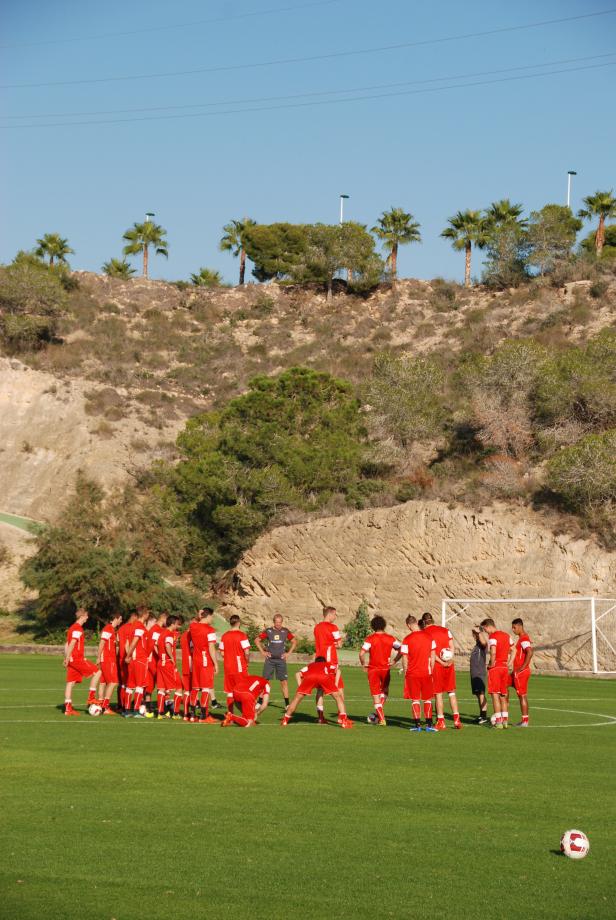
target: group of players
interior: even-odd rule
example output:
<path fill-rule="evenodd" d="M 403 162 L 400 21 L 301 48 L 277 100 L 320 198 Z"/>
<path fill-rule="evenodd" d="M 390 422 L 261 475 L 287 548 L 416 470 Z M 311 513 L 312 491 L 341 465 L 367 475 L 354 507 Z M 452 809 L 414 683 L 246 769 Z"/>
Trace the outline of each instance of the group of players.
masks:
<path fill-rule="evenodd" d="M 96 664 L 84 657 L 84 628 L 89 612 L 77 609 L 75 623 L 68 629 L 64 661 L 67 672 L 64 713 L 68 717 L 79 715 L 72 705 L 73 686 L 90 677 L 88 708 L 91 713 L 138 718 L 166 718 L 210 724 L 252 726 L 269 704 L 272 677 L 279 679 L 286 706 L 281 725 L 287 726 L 300 702 L 315 691 L 318 722 L 325 723 L 323 698 L 330 694 L 337 705 L 339 726 L 346 729 L 353 725 L 346 712 L 343 681 L 337 656 L 343 638 L 336 624 L 336 608 L 324 607 L 322 620 L 314 627 L 315 659 L 296 673 L 298 687 L 293 699 L 289 699 L 287 658 L 296 648 L 296 639 L 284 625 L 280 614 L 255 640 L 264 659 L 263 676 L 249 673 L 250 643 L 248 635 L 240 629 L 240 616 L 231 616 L 228 629 L 219 639 L 212 623 L 214 610 L 206 605 L 198 611 L 182 634 L 183 617 L 164 613 L 157 617 L 141 606 L 125 622 L 118 613 L 101 631 Z M 404 675 L 404 699 L 410 699 L 413 723 L 410 730 L 434 732 L 445 730 L 444 697 L 448 696 L 455 730 L 462 728 L 456 693 L 455 650 L 453 635 L 447 627 L 436 625 L 430 612 L 418 619 L 410 614 L 405 621 L 410 632 L 402 642 L 386 631 L 386 621 L 379 614 L 371 620 L 372 633 L 364 640 L 358 658 L 366 674 L 375 709 L 367 719 L 374 725 L 386 726 L 385 706 L 389 693 L 391 669 L 401 661 Z M 472 661 L 476 651 L 487 671 L 487 692 L 492 698 L 494 713 L 490 722 L 497 728 L 507 728 L 509 688 L 513 686 L 519 697 L 523 728 L 529 725 L 527 690 L 533 649 L 521 619 L 514 620 L 511 627 L 518 638 L 515 648 L 511 635 L 498 629 L 489 617 L 473 630 L 476 646 L 471 658 L 472 689 L 480 705 L 479 723 L 487 722 L 485 683 Z M 209 712 L 220 707 L 214 693 L 214 679 L 219 669 L 219 652 L 222 659 L 227 710 L 222 722 Z M 181 671 L 176 656 L 178 640 L 181 651 Z M 111 701 L 117 691 L 118 706 L 112 709 Z M 423 705 L 424 726 L 420 723 Z"/>

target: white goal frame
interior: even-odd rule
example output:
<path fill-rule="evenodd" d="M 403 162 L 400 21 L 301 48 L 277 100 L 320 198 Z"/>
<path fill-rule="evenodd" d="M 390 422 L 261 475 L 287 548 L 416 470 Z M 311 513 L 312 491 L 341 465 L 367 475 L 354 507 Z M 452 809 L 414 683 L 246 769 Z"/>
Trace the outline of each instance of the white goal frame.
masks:
<path fill-rule="evenodd" d="M 598 634 L 616 657 L 616 648 L 598 625 L 603 618 L 616 610 L 616 598 L 611 598 L 595 596 L 570 597 L 510 598 L 443 598 L 441 604 L 441 620 L 443 626 L 464 612 L 469 606 L 476 605 L 488 606 L 505 604 L 530 604 L 539 605 L 556 603 L 561 604 L 575 603 L 588 605 L 592 654 L 592 670 L 594 674 L 614 674 L 616 671 L 599 668 L 597 638 Z M 597 602 L 601 604 L 608 603 L 609 607 L 597 615 Z M 450 605 L 462 605 L 462 608 L 454 612 L 449 612 Z"/>

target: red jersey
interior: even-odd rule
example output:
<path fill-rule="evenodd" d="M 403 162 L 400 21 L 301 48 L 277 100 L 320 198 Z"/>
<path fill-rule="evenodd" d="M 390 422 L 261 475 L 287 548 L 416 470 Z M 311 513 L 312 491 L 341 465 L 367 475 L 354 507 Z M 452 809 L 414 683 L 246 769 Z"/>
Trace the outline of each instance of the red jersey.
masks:
<path fill-rule="evenodd" d="M 448 628 L 434 624 L 425 627 L 423 633 L 428 635 L 436 642 L 436 653 L 438 657 L 444 648 L 450 648 L 450 642 L 453 638 L 452 634 Z"/>
<path fill-rule="evenodd" d="M 238 675 L 246 673 L 248 668 L 247 655 L 250 645 L 249 637 L 241 630 L 233 629 L 223 633 L 218 647 L 222 653 L 225 673 L 230 674 Z"/>
<path fill-rule="evenodd" d="M 494 666 L 507 666 L 509 657 L 510 650 L 513 645 L 513 640 L 509 634 L 503 631 L 496 630 L 489 636 L 488 645 L 490 649 L 495 648 L 495 655 Z"/>
<path fill-rule="evenodd" d="M 155 658 L 159 658 L 163 650 L 163 635 L 166 631 L 166 627 L 156 624 L 147 630 L 148 646 L 149 653 Z"/>
<path fill-rule="evenodd" d="M 132 654 L 132 660 L 147 663 L 149 654 L 148 639 L 148 633 L 144 624 L 138 620 L 132 624 L 132 632 L 131 643 L 136 638 L 138 640 Z"/>
<path fill-rule="evenodd" d="M 341 639 L 341 635 L 336 624 L 326 621 L 322 621 L 314 627 L 315 651 L 315 657 L 325 657 L 327 664 L 338 666 L 338 657 L 337 653 L 336 642 Z"/>
<path fill-rule="evenodd" d="M 436 650 L 436 643 L 432 637 L 424 631 L 411 632 L 403 641 L 401 647 L 401 652 L 407 656 L 407 673 L 411 673 L 415 676 L 429 676 L 431 673 L 430 661 L 432 652 Z"/>
<path fill-rule="evenodd" d="M 393 636 L 385 633 L 374 633 L 366 638 L 362 646 L 362 650 L 369 653 L 369 667 L 373 668 L 386 669 L 388 668 L 392 650 L 399 650 L 401 646 L 400 642 Z"/>
<path fill-rule="evenodd" d="M 116 660 L 116 632 L 114 628 L 111 624 L 107 624 L 101 632 L 100 636 L 103 646 L 100 657 L 101 662 L 108 662 Z"/>
<path fill-rule="evenodd" d="M 306 677 L 322 678 L 327 681 L 331 681 L 335 676 L 337 669 L 337 665 L 329 665 L 323 662 L 313 662 L 301 668 L 302 680 Z"/>
<path fill-rule="evenodd" d="M 527 650 L 532 648 L 532 644 L 529 636 L 525 632 L 519 636 L 516 645 L 513 666 L 514 670 L 518 670 L 522 665 L 525 659 Z"/>
<path fill-rule="evenodd" d="M 67 645 L 74 641 L 75 645 L 69 658 L 69 662 L 71 663 L 84 660 L 84 631 L 82 626 L 78 623 L 74 623 L 67 632 Z"/>
<path fill-rule="evenodd" d="M 187 630 L 180 636 L 180 645 L 182 661 L 182 672 L 185 676 L 189 676 L 191 672 L 192 660 L 192 644 L 189 630 Z"/>
<path fill-rule="evenodd" d="M 210 643 L 217 643 L 217 636 L 214 627 L 209 624 L 193 621 L 190 625 L 188 630 L 192 644 L 193 654 L 205 652 L 207 661 L 207 666 L 213 667 L 214 663 L 210 649 Z"/>
<path fill-rule="evenodd" d="M 234 692 L 243 693 L 249 693 L 253 695 L 255 699 L 265 694 L 269 694 L 270 690 L 270 686 L 267 679 L 254 675 L 246 674 L 237 677 L 233 687 Z"/>
<path fill-rule="evenodd" d="M 158 627 L 159 633 L 157 643 L 158 650 L 157 657 L 162 668 L 170 664 L 176 665 L 176 646 L 178 634 L 165 627 Z M 169 647 L 171 647 L 171 655 L 169 655 Z"/>
<path fill-rule="evenodd" d="M 120 662 L 123 662 L 126 656 L 126 649 L 132 640 L 134 626 L 134 622 L 126 622 L 118 630 L 118 653 Z"/>

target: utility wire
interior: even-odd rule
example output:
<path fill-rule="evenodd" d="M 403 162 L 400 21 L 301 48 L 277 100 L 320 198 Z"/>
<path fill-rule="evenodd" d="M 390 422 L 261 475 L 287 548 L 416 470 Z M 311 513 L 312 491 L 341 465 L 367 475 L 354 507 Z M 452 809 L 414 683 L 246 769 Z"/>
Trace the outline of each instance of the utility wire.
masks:
<path fill-rule="evenodd" d="M 198 118 L 249 113 L 255 113 L 363 101 L 403 96 L 426 94 L 455 89 L 533 79 L 540 77 L 597 69 L 616 65 L 616 61 L 598 64 L 547 71 L 543 73 L 522 75 L 454 84 L 447 86 L 357 96 L 344 99 L 316 100 L 315 101 L 248 108 L 231 109 L 214 112 L 208 112 L 153 116 L 138 118 L 103 120 L 79 122 L 59 122 L 47 124 L 35 124 L 0 126 L 0 130 L 32 128 L 44 128 L 105 125 L 176 119 Z"/>
<path fill-rule="evenodd" d="M 106 115 L 159 112 L 241 105 L 252 105 L 276 101 L 287 101 L 312 97 L 320 97 L 396 88 L 440 82 L 471 79 L 477 77 L 493 76 L 507 73 L 597 60 L 616 56 L 616 51 L 603 54 L 558 60 L 536 64 L 522 65 L 494 70 L 466 73 L 425 79 L 368 85 L 344 89 L 316 91 L 296 94 L 255 97 L 189 104 L 88 111 L 3 115 L 3 118 L 26 120 L 32 119 L 92 117 Z"/>
<path fill-rule="evenodd" d="M 258 62 L 224 65 L 180 71 L 163 72 L 61 81 L 51 81 L 0 85 L 0 89 L 14 89 L 93 84 L 193 75 L 197 74 L 225 72 L 318 61 L 377 53 L 445 43 L 479 37 L 483 37 L 557 24 L 588 19 L 615 13 L 616 7 L 606 10 L 574 16 L 534 22 L 525 24 L 432 39 L 427 39 L 348 51 L 333 52 L 302 57 L 279 59 Z"/>
<path fill-rule="evenodd" d="M 311 8 L 331 5 L 342 2 L 344 0 L 313 0 L 313 2 L 307 2 L 292 6 L 287 6 L 243 13 L 233 14 L 229 16 L 196 20 L 189 22 L 179 23 L 122 31 L 83 36 L 71 37 L 34 42 L 0 45 L 0 50 L 48 45 L 113 38 L 180 29 L 204 25 L 228 22 L 274 14 L 298 11 Z"/>

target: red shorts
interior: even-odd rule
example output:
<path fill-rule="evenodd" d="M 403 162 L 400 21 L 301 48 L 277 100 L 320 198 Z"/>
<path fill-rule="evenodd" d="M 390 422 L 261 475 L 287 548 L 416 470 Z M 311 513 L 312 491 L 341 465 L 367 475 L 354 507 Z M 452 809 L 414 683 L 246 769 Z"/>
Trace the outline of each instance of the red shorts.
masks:
<path fill-rule="evenodd" d="M 210 665 L 203 665 L 194 658 L 193 664 L 192 681 L 192 689 L 212 690 L 214 686 L 214 668 Z"/>
<path fill-rule="evenodd" d="M 145 689 L 148 673 L 148 662 L 139 660 L 131 660 L 128 665 L 127 687 L 133 689 L 137 687 Z"/>
<path fill-rule="evenodd" d="M 156 683 L 160 691 L 161 690 L 176 690 L 182 688 L 182 680 L 176 667 L 171 664 L 157 669 L 156 678 Z"/>
<path fill-rule="evenodd" d="M 67 669 L 67 682 L 81 683 L 83 679 L 93 676 L 97 672 L 98 668 L 90 661 L 85 659 L 75 660 L 69 662 Z"/>
<path fill-rule="evenodd" d="M 369 666 L 367 673 L 370 691 L 373 696 L 383 694 L 387 695 L 389 690 L 390 680 L 390 672 L 389 668 L 370 668 Z"/>
<path fill-rule="evenodd" d="M 438 662 L 435 661 L 433 677 L 434 693 L 455 692 L 456 688 L 456 681 L 455 668 L 453 664 L 449 667 L 445 667 Z"/>
<path fill-rule="evenodd" d="M 518 695 L 522 696 L 527 694 L 528 684 L 531 675 L 531 671 L 529 667 L 527 667 L 514 676 L 512 676 L 512 683 Z"/>
<path fill-rule="evenodd" d="M 235 691 L 233 695 L 234 700 L 240 707 L 242 715 L 246 720 L 254 721 L 256 717 L 256 699 L 252 693 L 248 691 L 240 692 Z"/>
<path fill-rule="evenodd" d="M 506 665 L 497 665 L 488 669 L 488 693 L 495 694 L 506 695 L 511 684 L 510 674 Z"/>
<path fill-rule="evenodd" d="M 434 693 L 433 684 L 433 679 L 431 675 L 417 675 L 407 672 L 404 689 L 404 699 L 421 700 L 427 701 L 431 699 Z"/>
<path fill-rule="evenodd" d="M 314 689 L 321 689 L 325 695 L 336 693 L 341 687 L 337 686 L 334 677 L 328 678 L 319 677 L 318 675 L 313 676 L 307 675 L 303 677 L 298 689 L 299 694 L 310 695 Z"/>
<path fill-rule="evenodd" d="M 228 694 L 232 694 L 234 689 L 235 682 L 238 676 L 242 676 L 237 672 L 229 672 L 225 671 L 224 676 L 224 692 Z"/>
<path fill-rule="evenodd" d="M 150 660 L 148 664 L 148 671 L 146 680 L 145 691 L 146 693 L 151 694 L 153 691 L 156 684 L 157 676 L 157 667 L 156 660 Z"/>
<path fill-rule="evenodd" d="M 101 682 L 105 684 L 118 684 L 118 672 L 117 663 L 115 659 L 108 660 L 110 661 L 103 660 L 100 666 L 102 674 Z"/>

